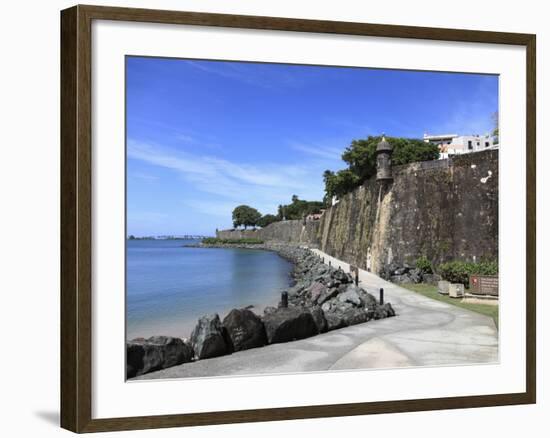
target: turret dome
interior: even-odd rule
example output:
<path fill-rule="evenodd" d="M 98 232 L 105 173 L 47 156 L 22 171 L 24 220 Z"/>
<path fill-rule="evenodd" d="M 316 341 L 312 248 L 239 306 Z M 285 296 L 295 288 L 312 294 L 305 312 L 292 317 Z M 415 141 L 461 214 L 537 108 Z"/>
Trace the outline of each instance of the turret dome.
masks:
<path fill-rule="evenodd" d="M 388 141 L 386 139 L 384 134 L 383 133 L 381 141 L 378 143 L 377 148 L 377 152 L 384 151 L 392 151 L 393 148 L 392 147 Z"/>

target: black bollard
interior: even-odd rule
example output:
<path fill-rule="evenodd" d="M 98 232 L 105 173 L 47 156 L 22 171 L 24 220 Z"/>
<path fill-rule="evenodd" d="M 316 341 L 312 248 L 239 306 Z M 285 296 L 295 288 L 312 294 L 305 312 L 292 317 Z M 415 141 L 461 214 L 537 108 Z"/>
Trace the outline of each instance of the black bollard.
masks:
<path fill-rule="evenodd" d="M 359 269 L 355 270 L 355 285 L 358 286 L 359 280 L 359 274 L 358 270 Z"/>
<path fill-rule="evenodd" d="M 331 266 L 331 262 L 329 259 L 328 266 L 330 267 Z"/>
<path fill-rule="evenodd" d="M 283 308 L 287 308 L 288 306 L 288 292 L 284 291 L 283 291 L 281 295 L 281 307 Z"/>
<path fill-rule="evenodd" d="M 380 296 L 379 300 L 381 306 L 382 305 L 384 304 L 384 289 L 382 288 L 380 288 Z"/>

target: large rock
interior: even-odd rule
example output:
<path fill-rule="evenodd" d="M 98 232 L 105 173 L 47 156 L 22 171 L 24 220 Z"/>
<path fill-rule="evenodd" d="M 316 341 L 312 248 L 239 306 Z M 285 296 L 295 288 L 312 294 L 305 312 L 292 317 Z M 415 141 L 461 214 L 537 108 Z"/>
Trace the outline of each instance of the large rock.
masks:
<path fill-rule="evenodd" d="M 320 296 L 324 295 L 327 289 L 327 286 L 320 282 L 315 281 L 310 287 L 309 290 L 309 295 L 312 302 L 315 303 L 317 302 Z"/>
<path fill-rule="evenodd" d="M 246 309 L 234 309 L 223 319 L 223 325 L 230 340 L 234 351 L 239 351 L 264 346 L 267 342 L 264 325 L 260 318 L 251 311 Z"/>
<path fill-rule="evenodd" d="M 348 285 L 348 286 L 344 292 L 338 295 L 338 300 L 343 303 L 347 302 L 357 307 L 361 307 L 363 303 L 360 294 L 360 288 L 356 286 L 352 285 Z"/>
<path fill-rule="evenodd" d="M 352 280 L 351 276 L 347 274 L 343 271 L 343 270 L 340 269 L 336 270 L 331 273 L 331 277 L 335 280 L 336 280 L 342 283 L 350 283 Z"/>
<path fill-rule="evenodd" d="M 350 326 L 366 322 L 371 318 L 369 316 L 366 310 L 362 308 L 353 307 L 343 312 L 341 316 L 346 326 Z"/>
<path fill-rule="evenodd" d="M 395 311 L 391 305 L 390 303 L 386 303 L 383 305 L 377 305 L 374 310 L 372 317 L 376 320 L 394 316 L 396 315 Z"/>
<path fill-rule="evenodd" d="M 323 310 L 319 306 L 315 306 L 309 309 L 309 310 L 312 316 L 318 331 L 318 333 L 323 333 L 327 331 L 327 322 L 325 318 Z"/>
<path fill-rule="evenodd" d="M 378 303 L 375 297 L 374 296 L 363 289 L 359 289 L 359 294 L 361 298 L 364 307 L 368 309 L 374 309 L 375 307 Z"/>
<path fill-rule="evenodd" d="M 273 312 L 264 315 L 263 320 L 266 332 L 268 343 L 278 343 L 291 341 L 306 338 L 318 334 L 318 329 L 311 313 L 307 308 L 301 307 L 289 307 L 287 308 L 280 308 Z"/>
<path fill-rule="evenodd" d="M 193 357 L 193 351 L 192 347 L 180 339 L 171 337 L 161 336 L 155 336 L 148 339 L 140 338 L 127 342 L 126 351 L 126 365 L 127 378 L 138 376 L 143 374 L 177 365 L 191 361 Z"/>
<path fill-rule="evenodd" d="M 323 293 L 317 298 L 316 303 L 316 304 L 321 305 L 335 297 L 339 294 L 341 290 L 339 285 L 339 287 L 329 289 L 325 289 Z"/>
<path fill-rule="evenodd" d="M 409 270 L 407 267 L 401 267 L 394 270 L 393 275 L 399 276 L 402 275 L 406 274 Z"/>
<path fill-rule="evenodd" d="M 370 312 L 366 309 L 362 307 L 357 307 L 348 302 L 343 303 L 339 302 L 335 302 L 325 314 L 325 318 L 327 322 L 328 331 L 340 328 L 366 322 L 371 318 L 372 312 Z"/>
<path fill-rule="evenodd" d="M 191 335 L 191 342 L 197 359 L 204 359 L 219 356 L 226 354 L 231 353 L 231 347 L 227 340 L 228 340 L 223 327 L 220 321 L 218 314 L 204 315 L 199 320 Z"/>
<path fill-rule="evenodd" d="M 408 275 L 413 283 L 420 283 L 422 280 L 422 271 L 419 269 L 417 268 L 410 270 Z"/>
<path fill-rule="evenodd" d="M 442 279 L 440 275 L 434 274 L 423 274 L 422 277 L 422 282 L 425 283 L 435 285 L 437 285 L 440 280 Z"/>
<path fill-rule="evenodd" d="M 392 275 L 390 279 L 391 283 L 399 284 L 414 283 L 410 275 L 405 273 L 405 274 L 396 275 Z"/>
<path fill-rule="evenodd" d="M 345 327 L 346 325 L 342 315 L 338 313 L 334 312 L 327 312 L 326 314 L 325 312 L 325 317 L 327 324 L 327 331 L 331 331 L 337 329 Z"/>

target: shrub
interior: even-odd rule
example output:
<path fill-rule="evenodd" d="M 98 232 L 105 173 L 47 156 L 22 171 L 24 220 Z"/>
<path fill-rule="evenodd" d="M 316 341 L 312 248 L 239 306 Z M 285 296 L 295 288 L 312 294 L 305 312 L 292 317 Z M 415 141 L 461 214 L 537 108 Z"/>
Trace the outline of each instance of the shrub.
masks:
<path fill-rule="evenodd" d="M 272 223 L 278 222 L 279 220 L 280 219 L 276 216 L 271 214 L 267 214 L 263 216 L 262 216 L 258 222 L 257 225 L 263 228 L 266 227 Z"/>
<path fill-rule="evenodd" d="M 456 261 L 457 260 L 441 264 L 438 268 L 438 272 L 442 277 L 444 279 L 452 283 L 461 283 L 468 287 L 469 281 L 469 276 L 474 274 L 481 275 L 498 275 L 498 263 L 495 261 L 484 261 L 477 263 L 472 262 Z"/>
<path fill-rule="evenodd" d="M 426 256 L 421 256 L 416 260 L 415 264 L 417 269 L 418 269 L 424 274 L 432 274 L 433 272 L 432 264 L 431 263 Z"/>

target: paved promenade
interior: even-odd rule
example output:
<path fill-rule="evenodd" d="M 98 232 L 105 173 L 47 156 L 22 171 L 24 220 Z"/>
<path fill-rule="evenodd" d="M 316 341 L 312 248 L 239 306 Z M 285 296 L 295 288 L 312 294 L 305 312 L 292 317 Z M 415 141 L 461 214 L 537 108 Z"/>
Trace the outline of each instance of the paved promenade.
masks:
<path fill-rule="evenodd" d="M 143 379 L 196 377 L 228 375 L 245 375 L 263 373 L 280 373 L 375 368 L 488 363 L 498 361 L 498 333 L 492 318 L 428 298 L 388 282 L 371 273 L 360 270 L 359 275 L 360 285 L 378 298 L 379 288 L 384 288 L 386 302 L 390 302 L 397 313 L 396 317 L 361 324 L 333 331 L 303 340 L 248 350 L 230 355 L 181 365 L 141 376 L 132 380 Z M 333 264 L 349 273 L 349 265 L 325 254 L 318 250 L 312 250 Z"/>

